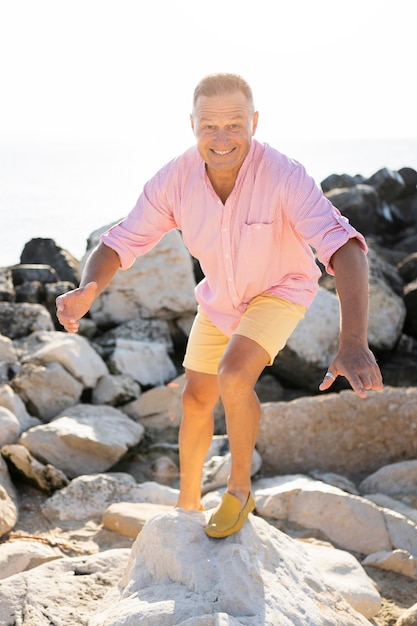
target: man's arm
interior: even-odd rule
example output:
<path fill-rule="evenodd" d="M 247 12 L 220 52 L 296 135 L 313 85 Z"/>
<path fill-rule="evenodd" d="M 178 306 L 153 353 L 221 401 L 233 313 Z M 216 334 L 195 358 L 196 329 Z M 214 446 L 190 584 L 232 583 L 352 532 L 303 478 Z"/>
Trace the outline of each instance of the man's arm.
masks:
<path fill-rule="evenodd" d="M 113 249 L 101 243 L 93 250 L 87 261 L 81 279 L 79 288 L 78 288 L 60 296 L 56 299 L 57 317 L 62 326 L 69 332 L 77 332 L 79 328 L 79 321 L 89 310 L 94 300 L 104 289 L 110 282 L 120 267 L 120 260 L 118 255 Z"/>
<path fill-rule="evenodd" d="M 323 391 L 328 389 L 333 383 L 336 376 L 345 376 L 358 396 L 365 397 L 368 390 L 381 390 L 383 386 L 381 373 L 372 352 L 369 350 L 367 338 L 368 318 L 368 268 L 366 256 L 356 239 L 350 239 L 347 243 L 335 252 L 331 260 L 335 276 L 336 287 L 340 301 L 341 319 L 340 338 L 338 352 L 327 371 L 335 377 L 326 376 L 318 389 Z"/>

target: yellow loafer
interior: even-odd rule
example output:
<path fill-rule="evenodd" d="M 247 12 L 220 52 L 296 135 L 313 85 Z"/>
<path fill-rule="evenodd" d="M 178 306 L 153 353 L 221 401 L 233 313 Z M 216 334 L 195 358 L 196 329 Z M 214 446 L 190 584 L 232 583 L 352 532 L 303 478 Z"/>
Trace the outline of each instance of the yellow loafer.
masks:
<path fill-rule="evenodd" d="M 255 502 L 252 493 L 250 492 L 245 506 L 241 510 L 241 504 L 239 499 L 235 496 L 226 492 L 223 496 L 221 502 L 211 516 L 206 526 L 205 531 L 208 536 L 217 538 L 221 538 L 229 536 L 235 533 L 241 529 L 245 523 L 249 514 L 255 509 Z"/>

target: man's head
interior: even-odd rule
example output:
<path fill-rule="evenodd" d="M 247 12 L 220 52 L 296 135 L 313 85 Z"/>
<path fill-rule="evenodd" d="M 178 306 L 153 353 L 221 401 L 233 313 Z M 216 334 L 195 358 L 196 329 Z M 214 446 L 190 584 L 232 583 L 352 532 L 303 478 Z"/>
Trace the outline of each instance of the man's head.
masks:
<path fill-rule="evenodd" d="M 250 148 L 251 140 L 256 130 L 258 118 L 258 113 L 254 111 L 253 97 L 251 89 L 245 80 L 236 74 L 212 74 L 202 79 L 194 91 L 193 110 L 191 116 L 191 125 L 196 138 L 199 152 L 206 164 L 208 174 L 227 176 L 232 182 L 235 178 Z"/>

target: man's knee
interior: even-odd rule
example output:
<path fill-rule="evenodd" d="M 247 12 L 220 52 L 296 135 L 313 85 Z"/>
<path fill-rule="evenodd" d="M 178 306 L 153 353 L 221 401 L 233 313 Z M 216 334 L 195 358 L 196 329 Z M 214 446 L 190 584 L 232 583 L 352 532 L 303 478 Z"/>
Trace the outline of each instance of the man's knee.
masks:
<path fill-rule="evenodd" d="M 184 409 L 213 410 L 219 399 L 219 393 L 217 383 L 217 379 L 215 376 L 206 374 L 200 374 L 196 372 L 187 372 L 185 384 L 182 395 L 182 401 Z"/>

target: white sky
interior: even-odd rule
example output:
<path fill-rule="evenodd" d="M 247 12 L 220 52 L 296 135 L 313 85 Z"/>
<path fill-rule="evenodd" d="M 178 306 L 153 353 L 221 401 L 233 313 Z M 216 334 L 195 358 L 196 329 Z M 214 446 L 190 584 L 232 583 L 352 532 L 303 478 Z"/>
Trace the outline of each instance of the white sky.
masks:
<path fill-rule="evenodd" d="M 258 137 L 273 144 L 275 138 L 360 137 L 417 137 L 417 103 L 415 31 L 417 7 L 415 0 L 214 0 L 148 0 L 0 0 L 0 133 L 32 133 L 44 136 L 124 137 L 143 142 L 143 150 L 155 151 L 167 138 L 176 145 L 175 154 L 193 142 L 188 119 L 194 86 L 203 75 L 216 71 L 233 71 L 241 74 L 251 83 L 261 116 Z"/>

